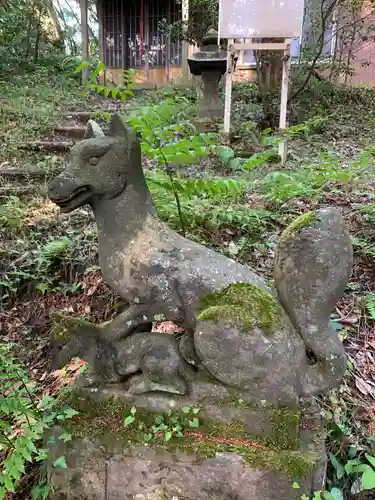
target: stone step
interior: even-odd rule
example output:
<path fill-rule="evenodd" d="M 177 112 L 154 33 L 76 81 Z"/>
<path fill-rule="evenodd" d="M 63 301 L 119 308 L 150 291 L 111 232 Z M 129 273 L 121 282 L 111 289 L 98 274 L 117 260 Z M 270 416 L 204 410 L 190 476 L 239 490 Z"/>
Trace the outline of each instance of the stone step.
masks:
<path fill-rule="evenodd" d="M 11 180 L 22 178 L 44 178 L 48 173 L 46 170 L 35 167 L 30 168 L 30 167 L 26 168 L 12 167 L 6 166 L 0 168 L 0 177 L 7 178 Z"/>
<path fill-rule="evenodd" d="M 95 112 L 91 111 L 74 111 L 70 112 L 64 112 L 63 115 L 62 115 L 64 119 L 71 120 L 75 120 L 78 122 L 84 123 L 85 124 Z M 112 111 L 108 109 L 107 113 L 112 113 Z"/>
<path fill-rule="evenodd" d="M 42 187 L 31 184 L 27 186 L 15 186 L 10 184 L 6 185 L 0 187 L 0 198 L 12 196 L 21 196 L 33 194 L 44 195 L 46 194 Z"/>
<path fill-rule="evenodd" d="M 70 140 L 65 141 L 59 140 L 54 141 L 48 140 L 36 140 L 32 141 L 29 141 L 25 143 L 20 145 L 20 149 L 33 150 L 41 150 L 58 153 L 64 153 L 70 150 L 73 145 L 74 145 L 76 141 Z"/>
<path fill-rule="evenodd" d="M 85 131 L 85 127 L 75 126 L 69 126 L 57 125 L 54 130 L 54 132 L 62 136 L 70 138 L 75 138 L 82 139 L 84 135 Z"/>
<path fill-rule="evenodd" d="M 83 139 L 85 132 L 85 127 L 76 125 L 78 126 L 69 126 L 57 125 L 54 130 L 55 133 L 68 138 L 75 139 Z M 108 127 L 102 127 L 102 131 L 107 132 L 108 131 Z"/>

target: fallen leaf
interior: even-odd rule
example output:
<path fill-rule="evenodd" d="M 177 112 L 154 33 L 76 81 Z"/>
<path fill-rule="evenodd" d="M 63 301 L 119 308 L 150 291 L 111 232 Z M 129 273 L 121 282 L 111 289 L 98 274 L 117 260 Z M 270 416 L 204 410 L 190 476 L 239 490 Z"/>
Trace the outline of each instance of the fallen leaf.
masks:
<path fill-rule="evenodd" d="M 355 384 L 357 388 L 362 394 L 367 395 L 369 394 L 373 396 L 373 388 L 365 381 L 361 378 L 355 375 Z"/>

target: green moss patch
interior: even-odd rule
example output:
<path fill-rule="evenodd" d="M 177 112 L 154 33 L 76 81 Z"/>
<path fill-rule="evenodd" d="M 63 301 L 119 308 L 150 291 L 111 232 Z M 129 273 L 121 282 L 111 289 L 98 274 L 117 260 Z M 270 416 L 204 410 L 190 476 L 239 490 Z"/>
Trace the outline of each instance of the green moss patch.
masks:
<path fill-rule="evenodd" d="M 198 458 L 214 458 L 217 453 L 231 452 L 242 456 L 247 464 L 255 468 L 277 471 L 286 473 L 292 478 L 301 478 L 308 474 L 312 469 L 314 462 L 313 458 L 299 451 L 293 451 L 263 450 L 253 446 L 241 446 L 215 443 L 210 441 L 197 441 L 189 437 L 185 437 L 180 440 L 173 440 L 168 446 L 169 451 L 177 451 L 194 455 Z"/>
<path fill-rule="evenodd" d="M 199 312 L 198 319 L 202 321 L 206 320 L 215 322 L 216 323 L 223 319 L 241 327 L 243 331 L 247 332 L 251 331 L 254 325 L 270 330 L 274 329 L 279 325 L 282 312 L 281 307 L 277 301 L 271 294 L 256 286 L 248 283 L 236 283 L 228 286 L 217 292 L 208 294 L 201 298 L 198 311 Z"/>
<path fill-rule="evenodd" d="M 301 477 L 310 471 L 313 464 L 313 459 L 299 450 L 299 441 L 298 434 L 300 418 L 299 414 L 288 410 L 281 409 L 271 411 L 271 421 L 272 431 L 270 436 L 255 440 L 253 436 L 248 432 L 243 422 L 222 423 L 210 421 L 202 421 L 198 429 L 192 429 L 186 428 L 186 431 L 197 431 L 201 437 L 186 435 L 180 438 L 174 437 L 166 442 L 163 433 L 154 435 L 151 441 L 146 440 L 150 446 L 173 452 L 181 452 L 194 455 L 198 458 L 212 458 L 221 452 L 232 452 L 241 455 L 248 464 L 256 468 L 281 471 L 288 473 L 292 477 Z M 81 414 L 76 417 L 69 430 L 76 437 L 95 439 L 99 439 L 101 444 L 106 447 L 109 452 L 121 442 L 125 447 L 145 443 L 145 436 L 149 435 L 157 414 L 137 408 L 134 422 L 129 426 L 124 426 L 124 417 L 130 414 L 130 408 L 113 399 L 102 403 L 90 406 L 87 400 L 81 402 Z M 222 440 L 232 440 L 236 443 L 223 443 Z M 164 415 L 166 421 L 172 417 Z M 204 436 L 211 438 L 205 440 Z"/>
<path fill-rule="evenodd" d="M 280 242 L 281 242 L 291 237 L 300 230 L 304 228 L 309 227 L 314 225 L 314 223 L 319 222 L 319 218 L 314 210 L 300 215 L 284 230 L 280 237 Z"/>
<path fill-rule="evenodd" d="M 78 333 L 84 336 L 90 335 L 92 337 L 99 337 L 99 330 L 94 324 L 87 320 L 83 318 L 78 318 L 69 316 L 65 316 L 59 313 L 55 313 L 51 315 L 53 326 L 51 330 L 51 336 L 54 340 L 58 340 L 62 341 L 65 340 L 66 336 L 70 332 L 76 334 Z"/>

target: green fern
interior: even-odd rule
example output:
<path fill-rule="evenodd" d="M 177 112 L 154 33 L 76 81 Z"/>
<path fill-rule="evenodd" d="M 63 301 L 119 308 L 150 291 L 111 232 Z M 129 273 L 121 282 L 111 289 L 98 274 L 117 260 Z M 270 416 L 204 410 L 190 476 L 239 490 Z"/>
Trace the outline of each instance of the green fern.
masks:
<path fill-rule="evenodd" d="M 48 242 L 41 247 L 40 254 L 41 258 L 46 261 L 51 262 L 56 260 L 60 260 L 65 257 L 71 247 L 71 243 L 69 238 L 65 237 L 59 240 L 53 240 Z"/>
<path fill-rule="evenodd" d="M 200 179 L 194 180 L 177 177 L 173 179 L 174 189 L 178 192 L 185 226 L 191 230 L 196 227 L 209 227 L 218 229 L 222 227 L 232 228 L 237 231 L 250 232 L 255 235 L 264 230 L 270 219 L 272 214 L 264 210 L 249 209 L 243 206 L 243 196 L 249 189 L 249 185 L 246 181 L 239 179 Z M 154 203 L 160 217 L 175 227 L 179 227 L 179 217 L 169 176 L 160 169 L 156 169 L 147 173 L 147 179 L 152 195 Z"/>
<path fill-rule="evenodd" d="M 176 176 L 173 180 L 174 187 L 179 193 L 189 199 L 201 198 L 207 198 L 212 200 L 221 201 L 227 198 L 236 199 L 234 198 L 242 197 L 249 188 L 249 183 L 241 179 L 211 178 L 194 180 Z M 151 190 L 156 190 L 161 188 L 167 191 L 172 191 L 172 186 L 170 178 L 167 174 L 160 169 L 156 169 L 147 173 L 147 180 Z"/>
<path fill-rule="evenodd" d="M 23 225 L 24 217 L 27 208 L 17 196 L 10 196 L 6 198 L 4 203 L 0 205 L 0 227 L 3 226 L 4 227 L 18 229 Z"/>
<path fill-rule="evenodd" d="M 375 321 L 375 293 L 370 293 L 366 296 L 365 301 L 366 299 L 365 306 L 371 320 Z"/>

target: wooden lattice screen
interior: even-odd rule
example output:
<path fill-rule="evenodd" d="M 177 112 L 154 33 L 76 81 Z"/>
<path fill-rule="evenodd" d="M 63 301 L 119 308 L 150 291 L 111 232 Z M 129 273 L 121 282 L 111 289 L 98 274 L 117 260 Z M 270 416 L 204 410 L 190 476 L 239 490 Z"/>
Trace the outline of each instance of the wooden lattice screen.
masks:
<path fill-rule="evenodd" d="M 99 16 L 101 20 L 101 29 L 103 30 L 101 38 L 103 59 L 106 68 L 137 68 L 144 67 L 148 56 L 148 68 L 162 68 L 181 64 L 181 42 L 177 40 L 171 40 L 159 30 L 159 22 L 165 18 L 169 24 L 181 18 L 181 7 L 175 4 L 175 0 L 142 0 L 120 0 L 102 0 L 99 4 Z"/>

